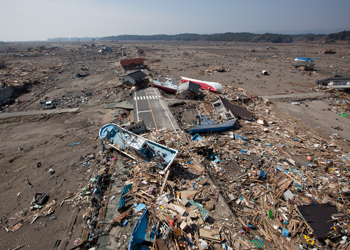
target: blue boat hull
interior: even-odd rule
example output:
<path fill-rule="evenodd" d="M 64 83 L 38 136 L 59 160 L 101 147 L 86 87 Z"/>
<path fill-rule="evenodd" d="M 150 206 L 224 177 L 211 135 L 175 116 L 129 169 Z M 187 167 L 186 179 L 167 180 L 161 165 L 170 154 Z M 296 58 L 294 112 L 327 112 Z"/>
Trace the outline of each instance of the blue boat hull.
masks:
<path fill-rule="evenodd" d="M 186 128 L 185 131 L 190 134 L 195 133 L 202 133 L 207 132 L 205 133 L 212 132 L 221 132 L 229 130 L 234 128 L 234 125 L 236 121 L 236 119 L 235 119 L 228 122 L 221 124 L 206 126 L 208 125 L 197 125 L 193 127 Z"/>
<path fill-rule="evenodd" d="M 137 222 L 132 232 L 129 242 L 128 250 L 135 250 L 139 249 L 138 244 L 142 243 L 145 240 L 146 236 L 146 232 L 148 220 L 147 216 L 148 212 L 148 208 L 146 208 L 142 215 Z"/>
<path fill-rule="evenodd" d="M 146 142 L 149 148 L 152 148 L 152 152 L 146 148 L 141 148 L 138 152 L 141 157 L 153 159 L 156 155 L 160 155 L 165 163 L 169 166 L 172 164 L 178 153 L 178 151 L 152 141 L 146 139 L 133 133 L 122 128 L 115 124 L 110 123 L 103 126 L 99 131 L 99 135 L 101 139 L 107 139 L 107 143 L 114 148 L 122 152 L 129 147 L 133 142 L 136 146 L 135 140 L 136 141 Z M 114 147 L 115 143 L 116 144 L 120 145 L 120 148 Z"/>

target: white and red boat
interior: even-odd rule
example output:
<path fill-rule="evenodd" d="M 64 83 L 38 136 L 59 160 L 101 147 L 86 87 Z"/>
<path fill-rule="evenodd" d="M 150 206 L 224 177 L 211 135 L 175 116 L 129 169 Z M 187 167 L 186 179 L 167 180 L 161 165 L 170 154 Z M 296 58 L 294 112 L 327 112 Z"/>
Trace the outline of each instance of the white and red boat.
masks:
<path fill-rule="evenodd" d="M 164 82 L 162 82 L 157 79 L 152 80 L 151 82 L 153 85 L 154 86 L 159 88 L 166 92 L 172 93 L 176 93 L 178 89 L 178 87 L 174 80 L 175 79 L 170 78 L 166 78 L 166 81 Z"/>
<path fill-rule="evenodd" d="M 198 84 L 202 86 L 200 87 L 204 90 L 209 90 L 213 92 L 222 93 L 223 89 L 223 87 L 220 83 L 216 82 L 211 82 L 194 79 L 189 78 L 185 77 L 182 77 L 180 81 L 181 83 L 185 83 L 190 81 Z"/>

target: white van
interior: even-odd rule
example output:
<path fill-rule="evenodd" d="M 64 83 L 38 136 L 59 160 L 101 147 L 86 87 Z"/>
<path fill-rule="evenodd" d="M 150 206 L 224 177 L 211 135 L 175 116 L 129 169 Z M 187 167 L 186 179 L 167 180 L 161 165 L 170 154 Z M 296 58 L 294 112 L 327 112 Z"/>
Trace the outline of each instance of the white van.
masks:
<path fill-rule="evenodd" d="M 55 106 L 53 102 L 54 101 L 47 101 L 45 104 L 45 109 L 51 109 L 55 108 Z"/>

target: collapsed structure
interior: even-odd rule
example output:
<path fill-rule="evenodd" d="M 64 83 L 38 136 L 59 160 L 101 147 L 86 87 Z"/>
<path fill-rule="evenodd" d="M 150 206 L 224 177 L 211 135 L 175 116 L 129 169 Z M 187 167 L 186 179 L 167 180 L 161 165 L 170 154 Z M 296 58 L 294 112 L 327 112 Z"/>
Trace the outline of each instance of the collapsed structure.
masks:
<path fill-rule="evenodd" d="M 334 248 L 344 249 L 349 245 L 347 241 L 348 185 L 348 171 L 346 167 L 350 159 L 350 153 L 343 153 L 335 138 L 331 141 L 324 140 L 307 129 L 294 124 L 289 118 L 278 119 L 269 103 L 258 97 L 249 96 L 241 89 L 235 89 L 230 88 L 218 100 L 226 102 L 239 99 L 244 105 L 232 104 L 240 107 L 242 116 L 236 127 L 228 132 L 190 136 L 183 131 L 177 132 L 166 129 L 156 130 L 137 136 L 116 125 L 106 124 L 100 131 L 100 137 L 112 147 L 102 153 L 101 176 L 95 178 L 103 180 L 107 173 L 114 173 L 119 192 L 112 188 L 105 190 L 99 195 L 101 204 L 99 220 L 95 221 L 92 228 L 84 230 L 86 237 L 82 237 L 79 243 L 81 248 L 87 244 L 98 244 L 103 247 L 103 238 L 107 236 L 108 242 L 114 241 L 117 249 L 236 249 L 271 248 L 286 249 L 330 246 Z M 218 111 L 217 96 L 208 92 L 206 100 L 197 106 L 197 111 L 208 116 Z M 171 160 L 160 157 L 166 155 L 149 148 L 150 145 L 156 145 L 171 154 Z M 105 218 L 107 211 L 113 211 L 113 218 L 107 222 Z M 112 228 L 119 227 L 121 233 L 114 234 Z M 113 197 L 117 202 L 109 202 Z M 93 184 L 87 190 L 93 190 Z"/>
<path fill-rule="evenodd" d="M 338 138 L 328 141 L 315 135 L 309 130 L 298 125 L 288 119 L 278 119 L 269 103 L 258 97 L 249 96 L 243 90 L 228 88 L 224 95 L 227 102 L 238 100 L 246 105 L 231 104 L 247 110 L 259 119 L 239 119 L 237 127 L 227 132 L 214 134 L 206 134 L 191 136 L 184 132 L 177 133 L 168 129 L 154 130 L 139 137 L 114 124 L 108 124 L 101 129 L 99 135 L 104 141 L 103 151 L 100 156 L 95 158 L 99 171 L 80 192 L 70 195 L 62 201 L 49 201 L 41 210 L 28 213 L 23 219 L 18 213 L 11 217 L 9 230 L 17 230 L 21 221 L 33 223 L 38 217 L 51 214 L 54 210 L 54 204 L 73 203 L 75 207 L 85 203 L 90 204 L 83 218 L 86 224 L 82 229 L 82 233 L 76 243 L 77 248 L 92 248 L 94 244 L 103 245 L 105 237 L 116 244 L 116 249 L 194 249 L 236 249 L 269 248 L 290 249 L 294 246 L 305 248 L 309 246 L 320 248 L 326 245 L 345 249 L 347 246 L 349 175 L 347 167 L 350 157 L 337 143 Z M 209 117 L 217 111 L 217 95 L 208 92 L 206 100 L 197 106 L 197 111 Z M 112 229 L 117 227 L 121 231 L 116 235 Z M 165 150 L 156 152 L 155 147 Z M 319 211 L 313 215 L 309 211 Z M 108 143 L 112 148 L 106 149 Z"/>

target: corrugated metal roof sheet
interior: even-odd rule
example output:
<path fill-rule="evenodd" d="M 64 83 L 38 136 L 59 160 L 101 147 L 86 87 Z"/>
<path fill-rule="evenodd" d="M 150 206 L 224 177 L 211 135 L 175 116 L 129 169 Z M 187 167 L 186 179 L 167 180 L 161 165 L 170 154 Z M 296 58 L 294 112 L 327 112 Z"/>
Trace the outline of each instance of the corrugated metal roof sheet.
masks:
<path fill-rule="evenodd" d="M 245 108 L 241 106 L 230 103 L 227 99 L 220 96 L 219 97 L 223 104 L 226 108 L 226 109 L 231 111 L 235 117 L 237 117 L 241 119 L 250 120 L 254 120 L 254 118 L 253 113 L 252 113 Z"/>
<path fill-rule="evenodd" d="M 146 74 L 139 70 L 140 71 L 136 71 L 131 73 L 126 76 L 128 76 L 135 80 L 138 80 L 143 78 L 147 76 Z"/>

